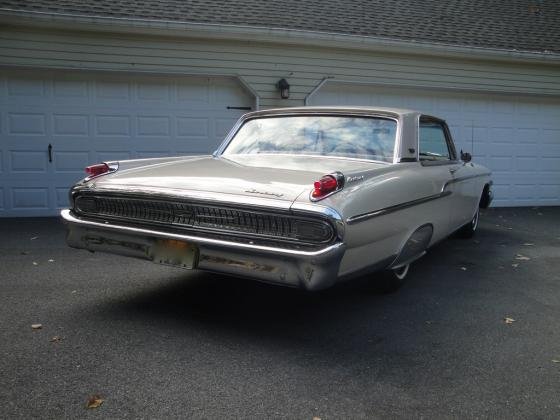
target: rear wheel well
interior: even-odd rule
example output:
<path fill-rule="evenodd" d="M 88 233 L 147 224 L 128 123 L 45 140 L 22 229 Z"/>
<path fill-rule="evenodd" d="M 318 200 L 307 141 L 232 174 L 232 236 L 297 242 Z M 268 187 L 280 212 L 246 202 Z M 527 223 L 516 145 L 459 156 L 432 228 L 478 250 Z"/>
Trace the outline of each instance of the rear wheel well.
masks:
<path fill-rule="evenodd" d="M 481 196 L 479 204 L 479 207 L 484 209 L 489 207 L 491 201 L 490 190 L 490 184 L 486 183 L 484 186 Z"/>

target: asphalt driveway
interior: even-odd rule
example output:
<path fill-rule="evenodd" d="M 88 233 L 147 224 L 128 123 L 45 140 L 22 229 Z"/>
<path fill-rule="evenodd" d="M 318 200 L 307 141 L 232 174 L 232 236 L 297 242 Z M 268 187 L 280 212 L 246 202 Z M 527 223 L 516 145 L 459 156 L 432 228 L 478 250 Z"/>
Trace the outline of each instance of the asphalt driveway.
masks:
<path fill-rule="evenodd" d="M 151 263 L 66 248 L 62 223 L 55 219 L 0 219 L 0 417 L 5 418 L 185 418 L 386 418 L 560 418 L 560 208 L 491 209 L 482 216 L 479 233 L 472 240 L 448 239 L 431 250 L 427 256 L 413 266 L 409 283 L 396 294 L 386 296 L 368 293 L 357 284 L 312 294 L 247 281 L 156 266 Z M 88 398 L 97 394 L 103 401 L 99 408 L 85 409 Z"/>

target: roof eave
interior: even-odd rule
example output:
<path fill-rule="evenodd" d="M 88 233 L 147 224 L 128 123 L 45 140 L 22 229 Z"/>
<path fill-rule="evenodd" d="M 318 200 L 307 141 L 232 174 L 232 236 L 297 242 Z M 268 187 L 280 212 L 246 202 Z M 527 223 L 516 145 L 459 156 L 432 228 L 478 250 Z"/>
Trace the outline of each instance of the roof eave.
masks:
<path fill-rule="evenodd" d="M 137 34 L 197 38 L 269 42 L 270 43 L 325 47 L 325 46 L 352 49 L 406 54 L 440 56 L 459 58 L 480 59 L 541 64 L 560 64 L 560 54 L 549 52 L 536 52 L 474 47 L 410 40 L 400 40 L 377 37 L 288 29 L 216 24 L 108 17 L 94 17 L 81 15 L 40 12 L 24 12 L 0 8 L 0 22 L 6 25 L 36 27 L 82 31 L 130 33 Z"/>

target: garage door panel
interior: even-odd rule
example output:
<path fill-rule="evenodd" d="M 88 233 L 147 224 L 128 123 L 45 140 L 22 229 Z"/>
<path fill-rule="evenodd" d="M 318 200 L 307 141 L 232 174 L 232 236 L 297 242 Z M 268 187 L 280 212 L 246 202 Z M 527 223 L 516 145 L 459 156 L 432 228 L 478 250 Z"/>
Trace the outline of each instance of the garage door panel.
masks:
<path fill-rule="evenodd" d="M 528 157 L 538 157 L 540 153 L 539 154 L 540 147 L 533 143 L 515 143 L 507 147 L 504 147 L 504 151 L 510 154 L 515 156 Z"/>
<path fill-rule="evenodd" d="M 113 136 L 130 137 L 132 134 L 132 130 L 131 117 L 128 115 L 94 115 L 95 125 L 95 131 L 94 135 L 100 137 L 108 136 L 115 137 Z"/>
<path fill-rule="evenodd" d="M 93 161 L 96 162 L 123 160 L 133 159 L 132 152 L 124 150 L 101 150 L 94 153 L 94 157 Z"/>
<path fill-rule="evenodd" d="M 495 181 L 492 189 L 494 193 L 494 197 L 493 204 L 499 206 L 507 206 L 514 205 L 511 198 L 513 189 L 512 185 L 508 183 L 500 183 Z"/>
<path fill-rule="evenodd" d="M 543 144 L 539 145 L 538 149 L 541 156 L 548 156 L 555 157 L 560 156 L 560 143 L 558 144 Z"/>
<path fill-rule="evenodd" d="M 216 140 L 224 138 L 228 133 L 231 128 L 237 120 L 237 118 L 215 118 L 215 132 Z M 211 143 L 216 147 L 219 143 L 219 141 Z"/>
<path fill-rule="evenodd" d="M 521 128 L 517 128 L 514 133 L 514 140 L 518 143 L 527 143 L 534 144 L 538 143 L 540 136 L 540 131 L 541 131 L 539 127 L 525 127 Z"/>
<path fill-rule="evenodd" d="M 536 184 L 529 184 L 523 183 L 521 184 L 513 184 L 514 198 L 515 201 L 526 201 L 533 202 L 538 197 L 537 193 Z"/>
<path fill-rule="evenodd" d="M 25 112 L 20 112 L 16 113 L 8 113 L 8 121 L 7 134 L 15 136 L 43 136 L 47 135 L 46 115 L 41 113 Z"/>
<path fill-rule="evenodd" d="M 491 112 L 498 118 L 508 118 L 515 113 L 515 103 L 508 99 L 493 99 L 491 102 Z"/>
<path fill-rule="evenodd" d="M 511 128 L 501 127 L 494 128 L 490 128 L 488 135 L 484 141 L 479 138 L 478 142 L 480 143 L 484 142 L 489 144 L 493 149 L 506 148 L 512 147 L 513 144 L 515 144 L 515 130 Z"/>
<path fill-rule="evenodd" d="M 131 86 L 130 82 L 121 80 L 106 80 L 104 81 L 96 81 L 93 88 L 96 104 L 101 107 L 106 106 L 125 105 L 125 102 L 129 102 L 131 98 Z"/>
<path fill-rule="evenodd" d="M 76 77 L 69 76 L 65 76 L 69 79 L 53 79 L 53 96 L 57 101 L 59 103 L 64 103 L 68 104 L 73 103 L 78 103 L 83 104 L 83 99 L 88 99 L 88 82 L 79 78 L 76 80 L 71 80 Z"/>
<path fill-rule="evenodd" d="M 540 184 L 539 187 L 539 196 L 543 202 L 544 201 L 551 202 L 548 204 L 554 204 L 554 202 L 560 194 L 560 186 L 557 184 Z"/>
<path fill-rule="evenodd" d="M 68 208 L 69 200 L 68 188 L 65 186 L 61 187 L 55 187 L 55 196 L 57 210 L 58 209 Z"/>
<path fill-rule="evenodd" d="M 87 137 L 89 134 L 89 115 L 85 114 L 53 114 L 52 118 L 53 122 L 52 126 L 53 128 L 53 136 L 58 136 Z"/>
<path fill-rule="evenodd" d="M 163 140 L 159 140 L 151 142 L 152 143 L 144 142 L 132 146 L 132 155 L 135 159 L 139 154 L 144 153 L 156 153 L 161 154 L 166 153 L 168 154 L 162 156 L 169 156 L 175 148 L 173 142 L 168 139 Z"/>
<path fill-rule="evenodd" d="M 560 174 L 560 157 L 550 157 L 546 156 L 542 158 L 539 168 L 542 171 L 548 171 L 558 173 Z"/>
<path fill-rule="evenodd" d="M 559 145 L 560 143 L 560 129 L 548 128 L 543 128 L 542 133 L 542 143 L 547 144 L 552 144 Z M 560 120 L 560 117 L 558 117 L 558 120 Z"/>
<path fill-rule="evenodd" d="M 538 158 L 534 157 L 519 157 L 519 156 L 515 158 L 515 167 L 514 169 L 518 172 L 533 172 L 538 166 L 538 162 L 539 162 Z"/>
<path fill-rule="evenodd" d="M 551 98 L 477 93 L 468 93 L 422 89 L 377 87 L 333 82 L 328 82 L 310 99 L 310 105 L 367 105 L 411 108 L 445 118 L 449 125 L 458 150 L 462 149 L 472 153 L 475 161 L 489 167 L 493 172 L 495 196 L 494 205 L 534 205 L 549 204 L 560 205 L 558 190 L 560 183 L 560 101 Z"/>
<path fill-rule="evenodd" d="M 38 98 L 46 96 L 46 82 L 39 78 L 31 78 L 27 77 L 23 78 L 15 77 L 7 80 L 7 90 L 8 96 L 15 97 L 33 97 Z"/>
<path fill-rule="evenodd" d="M 142 159 L 149 158 L 156 158 L 170 156 L 168 155 L 172 152 L 169 150 L 165 150 L 161 151 L 139 151 L 135 153 L 134 154 L 134 158 Z"/>
<path fill-rule="evenodd" d="M 162 80 L 163 81 L 150 83 L 145 82 L 141 82 L 137 83 L 136 88 L 136 97 L 139 101 L 148 103 L 154 106 L 154 102 L 167 103 L 171 101 L 172 97 L 172 93 L 173 87 L 171 87 L 166 83 Z"/>
<path fill-rule="evenodd" d="M 207 148 L 207 143 L 200 141 L 195 141 L 189 140 L 189 142 L 178 147 L 176 151 L 176 155 L 181 155 L 204 154 L 212 154 L 217 148 L 217 146 L 213 147 L 209 151 Z"/>
<path fill-rule="evenodd" d="M 205 78 L 191 78 L 189 79 L 178 82 L 176 89 L 176 97 L 178 102 L 185 105 L 190 104 L 201 106 L 210 104 L 210 88 Z"/>
<path fill-rule="evenodd" d="M 39 151 L 19 150 L 11 150 L 9 153 L 10 168 L 11 172 L 17 173 L 21 172 L 26 173 L 32 172 L 37 173 L 46 173 L 48 169 L 48 159 L 44 152 Z"/>
<path fill-rule="evenodd" d="M 206 138 L 209 133 L 209 120 L 206 118 L 196 118 L 184 116 L 177 116 L 176 119 L 176 135 L 179 137 L 199 137 Z"/>
<path fill-rule="evenodd" d="M 58 151 L 53 153 L 53 158 L 54 170 L 57 172 L 74 172 L 83 173 L 83 169 L 88 165 L 89 161 L 89 153 L 86 151 Z"/>
<path fill-rule="evenodd" d="M 34 210 L 41 209 L 47 210 L 51 207 L 49 201 L 49 188 L 45 187 L 37 187 L 15 186 L 11 188 L 12 208 L 18 210 L 25 210 L 30 209 Z"/>
<path fill-rule="evenodd" d="M 212 153 L 244 110 L 228 109 L 228 107 L 252 107 L 254 99 L 239 82 L 232 79 L 215 77 L 191 77 L 48 71 L 13 71 L 3 70 L 0 74 L 0 170 L 2 174 L 0 184 L 3 194 L 0 216 L 29 216 L 56 215 L 59 208 L 67 205 L 67 191 L 72 184 L 84 176 L 83 167 L 97 162 L 138 158 L 159 157 L 179 154 Z M 52 162 L 48 158 L 48 145 L 52 145 Z"/>
<path fill-rule="evenodd" d="M 141 115 L 136 117 L 137 131 L 137 136 L 146 136 L 169 137 L 171 134 L 171 118 L 168 116 Z"/>
<path fill-rule="evenodd" d="M 490 167 L 492 167 L 494 172 L 510 172 L 513 168 L 513 158 L 510 156 L 491 156 L 488 160 Z"/>

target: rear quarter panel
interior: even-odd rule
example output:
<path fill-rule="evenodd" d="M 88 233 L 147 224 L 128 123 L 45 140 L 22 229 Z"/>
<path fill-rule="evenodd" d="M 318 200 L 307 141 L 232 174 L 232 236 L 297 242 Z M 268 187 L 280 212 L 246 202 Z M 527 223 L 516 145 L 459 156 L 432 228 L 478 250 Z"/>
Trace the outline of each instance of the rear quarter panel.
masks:
<path fill-rule="evenodd" d="M 395 206 L 441 193 L 445 181 L 434 171 L 421 171 L 421 166 L 418 162 L 389 165 L 385 168 L 349 174 L 346 179 L 357 179 L 346 183 L 343 190 L 319 202 L 338 211 L 341 215 L 345 223 L 344 243 L 348 246 L 338 275 L 344 276 L 382 261 L 397 256 L 405 242 L 416 229 L 425 224 L 431 224 L 434 229 L 433 241 L 448 235 L 448 210 L 450 197 L 444 197 L 379 216 L 365 219 L 356 223 L 348 222 L 350 218 Z"/>

